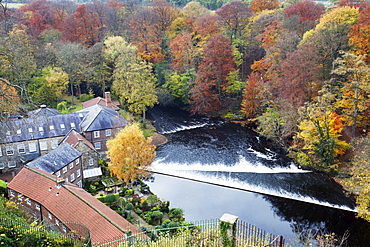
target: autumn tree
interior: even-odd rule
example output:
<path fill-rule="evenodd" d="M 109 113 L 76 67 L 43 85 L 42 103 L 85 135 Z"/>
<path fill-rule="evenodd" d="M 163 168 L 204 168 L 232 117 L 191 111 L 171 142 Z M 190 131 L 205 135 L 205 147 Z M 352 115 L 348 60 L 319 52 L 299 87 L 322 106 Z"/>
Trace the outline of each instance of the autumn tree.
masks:
<path fill-rule="evenodd" d="M 352 26 L 350 33 L 349 43 L 353 46 L 352 50 L 354 51 L 356 55 L 361 55 L 370 54 L 370 5 L 368 5 L 365 9 L 361 11 L 359 16 L 358 23 Z M 367 56 L 364 58 L 367 63 L 370 63 L 370 56 Z"/>
<path fill-rule="evenodd" d="M 12 114 L 19 110 L 19 105 L 21 101 L 15 86 L 10 83 L 10 82 L 3 78 L 0 78 L 0 119 L 1 121 L 5 120 L 8 116 L 10 114 Z"/>
<path fill-rule="evenodd" d="M 126 41 L 121 37 L 109 37 L 105 42 L 107 48 L 105 52 L 107 58 L 115 59 L 113 81 L 113 88 L 116 94 L 119 95 L 122 102 L 127 105 L 129 110 L 137 114 L 143 114 L 145 120 L 145 112 L 147 108 L 155 105 L 158 100 L 155 90 L 156 86 L 156 79 L 153 75 L 151 65 L 141 59 L 137 52 L 137 48 Z"/>
<path fill-rule="evenodd" d="M 277 9 L 281 6 L 280 5 L 279 1 L 275 0 L 253 0 L 250 8 L 251 8 L 252 11 L 256 13 L 261 12 L 264 10 L 270 10 Z"/>
<path fill-rule="evenodd" d="M 261 83 L 261 76 L 258 72 L 254 72 L 248 77 L 244 95 L 241 106 L 241 112 L 246 115 L 245 116 L 247 120 L 253 119 L 253 118 L 257 117 L 258 109 L 261 99 L 259 98 L 259 94 L 261 89 L 259 84 Z"/>
<path fill-rule="evenodd" d="M 195 82 L 195 85 L 191 90 L 190 104 L 192 105 L 192 114 L 213 115 L 218 115 L 221 106 L 224 102 L 226 95 L 226 89 L 229 84 L 227 80 L 227 77 L 229 73 L 235 70 L 235 65 L 233 59 L 233 50 L 230 44 L 230 40 L 221 34 L 217 34 L 211 38 L 204 48 L 204 57 L 199 67 L 197 74 L 197 78 Z"/>
<path fill-rule="evenodd" d="M 332 74 L 337 76 L 337 82 L 341 88 L 336 104 L 342 113 L 343 119 L 348 126 L 352 126 L 352 137 L 355 137 L 357 128 L 360 127 L 367 133 L 369 127 L 369 118 L 368 116 L 370 108 L 369 100 L 370 94 L 370 87 L 369 83 L 370 75 L 370 66 L 365 63 L 364 58 L 366 56 L 359 55 L 357 56 L 349 52 L 341 54 L 343 56 L 335 60 L 334 65 L 336 66 L 332 73 Z"/>
<path fill-rule="evenodd" d="M 33 77 L 33 83 L 29 84 L 29 89 L 32 95 L 34 101 L 43 104 L 55 106 L 58 100 L 62 95 L 63 91 L 66 90 L 69 82 L 69 78 L 67 73 L 65 73 L 62 69 L 58 68 L 47 67 L 42 70 L 42 75 L 37 77 Z"/>
<path fill-rule="evenodd" d="M 252 14 L 252 11 L 248 8 L 248 3 L 239 1 L 233 1 L 224 5 L 218 10 L 216 12 L 221 18 L 224 29 L 227 34 L 228 38 L 233 42 L 233 40 L 241 38 L 243 36 L 245 28 L 247 25 Z"/>
<path fill-rule="evenodd" d="M 108 165 L 112 175 L 116 176 L 119 180 L 123 180 L 127 184 L 136 179 L 143 177 L 147 177 L 151 174 L 148 170 L 155 157 L 155 146 L 150 144 L 151 142 L 151 138 L 146 139 L 143 135 L 142 130 L 140 129 L 138 124 L 133 124 L 127 126 L 117 134 L 115 138 L 107 141 L 107 145 L 108 149 L 107 154 L 110 160 Z"/>

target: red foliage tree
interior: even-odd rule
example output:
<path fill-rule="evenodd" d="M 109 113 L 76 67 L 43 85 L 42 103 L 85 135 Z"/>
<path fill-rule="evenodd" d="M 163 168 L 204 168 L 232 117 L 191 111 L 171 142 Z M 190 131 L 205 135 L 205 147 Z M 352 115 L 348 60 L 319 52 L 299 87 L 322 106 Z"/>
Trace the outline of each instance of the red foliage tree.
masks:
<path fill-rule="evenodd" d="M 228 38 L 220 34 L 215 34 L 204 47 L 204 58 L 199 67 L 195 84 L 191 91 L 190 103 L 192 107 L 191 113 L 196 114 L 200 114 L 210 116 L 215 115 L 219 115 L 220 108 L 224 102 L 226 88 L 228 85 L 227 77 L 230 72 L 235 70 L 235 65 L 233 59 L 233 50 Z"/>
<path fill-rule="evenodd" d="M 199 58 L 200 53 L 198 48 L 194 44 L 193 36 L 188 32 L 183 32 L 170 42 L 170 47 L 173 57 L 172 64 L 172 68 L 180 73 L 185 73 L 191 69 L 196 67 L 197 61 Z"/>
<path fill-rule="evenodd" d="M 302 35 L 307 31 L 315 27 L 316 23 L 317 20 L 321 17 L 324 12 L 325 8 L 322 4 L 318 4 L 310 0 L 305 0 L 305 1 L 292 4 L 288 6 L 284 9 L 284 15 L 288 18 L 290 23 L 296 19 L 298 23 L 298 25 L 296 29 L 300 35 Z"/>
<path fill-rule="evenodd" d="M 360 12 L 358 23 L 354 25 L 351 29 L 350 34 L 350 44 L 353 45 L 353 49 L 357 55 L 359 55 L 370 54 L 370 5 L 368 5 L 365 9 Z M 365 61 L 370 64 L 370 56 L 366 56 Z"/>
<path fill-rule="evenodd" d="M 205 43 L 209 40 L 209 38 L 216 34 L 221 32 L 220 19 L 217 15 L 210 15 L 206 14 L 196 19 L 194 25 L 192 29 L 195 37 L 193 37 L 200 40 L 198 41 L 201 41 Z"/>
<path fill-rule="evenodd" d="M 221 18 L 226 31 L 228 32 L 228 35 L 231 41 L 239 38 L 243 36 L 243 31 L 248 24 L 249 18 L 252 14 L 252 12 L 249 8 L 247 2 L 233 1 L 228 3 L 223 6 L 216 12 Z"/>
<path fill-rule="evenodd" d="M 338 4 L 338 5 L 342 7 L 346 6 L 355 7 L 359 8 L 360 11 L 364 10 L 366 7 L 370 5 L 370 3 L 368 1 L 364 0 L 340 0 Z"/>
<path fill-rule="evenodd" d="M 248 82 L 245 88 L 245 93 L 242 101 L 241 108 L 241 112 L 245 114 L 246 119 L 251 119 L 256 117 L 257 115 L 258 108 L 261 101 L 261 100 L 258 96 L 260 92 L 260 88 L 259 85 L 261 82 L 261 74 L 257 72 L 253 72 L 252 74 L 248 76 L 247 82 Z"/>

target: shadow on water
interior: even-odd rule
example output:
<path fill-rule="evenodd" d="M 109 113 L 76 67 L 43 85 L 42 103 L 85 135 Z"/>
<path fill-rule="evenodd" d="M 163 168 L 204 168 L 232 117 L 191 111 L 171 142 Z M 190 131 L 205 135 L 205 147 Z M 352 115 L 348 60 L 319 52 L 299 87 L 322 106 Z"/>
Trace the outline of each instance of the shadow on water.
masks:
<path fill-rule="evenodd" d="M 358 232 L 361 232 L 359 225 L 369 231 L 369 226 L 362 221 L 355 218 L 354 213 L 332 208 L 332 206 L 349 210 L 354 209 L 354 199 L 347 196 L 343 188 L 328 176 L 318 173 L 304 171 L 296 167 L 283 148 L 260 136 L 250 129 L 216 119 L 190 116 L 186 113 L 177 109 L 165 108 L 153 108 L 149 113 L 150 119 L 159 132 L 165 134 L 169 141 L 157 149 L 157 156 L 153 166 L 154 171 L 162 173 L 230 187 L 242 190 L 259 192 L 265 196 L 262 197 L 272 205 L 268 210 L 264 205 L 264 212 L 272 211 L 284 221 L 289 223 L 292 232 L 302 231 L 307 233 L 314 229 L 322 229 L 326 232 L 334 232 L 340 235 L 349 229 L 354 246 L 368 246 L 356 242 Z M 173 179 L 165 179 L 172 185 L 164 188 L 165 194 L 159 196 L 166 198 L 171 194 L 170 190 L 178 191 L 175 185 L 182 186 L 185 182 L 179 182 Z M 240 215 L 245 214 L 232 206 L 235 198 L 229 198 L 230 202 L 224 202 L 218 206 L 225 210 L 236 210 Z M 194 193 L 199 193 L 196 188 L 206 188 L 201 183 L 194 182 L 190 183 L 186 182 L 186 186 L 194 188 Z M 248 192 L 227 190 L 227 192 L 243 198 Z M 265 205 L 254 197 L 248 197 L 248 205 L 256 204 Z M 217 194 L 225 190 L 207 187 L 211 192 Z M 167 200 L 174 199 L 186 204 L 177 194 Z M 252 209 L 248 208 L 257 215 L 263 206 Z M 186 218 L 198 209 L 192 208 L 185 214 Z M 282 224 L 274 220 L 274 216 L 270 216 L 271 224 Z M 208 203 L 199 196 L 197 203 Z M 295 200 L 287 200 L 279 197 L 290 198 Z M 323 207 L 315 204 L 326 205 L 330 207 Z M 244 216 L 253 217 L 253 213 Z M 206 205 L 197 205 L 202 208 Z M 338 226 L 337 222 L 343 225 Z"/>

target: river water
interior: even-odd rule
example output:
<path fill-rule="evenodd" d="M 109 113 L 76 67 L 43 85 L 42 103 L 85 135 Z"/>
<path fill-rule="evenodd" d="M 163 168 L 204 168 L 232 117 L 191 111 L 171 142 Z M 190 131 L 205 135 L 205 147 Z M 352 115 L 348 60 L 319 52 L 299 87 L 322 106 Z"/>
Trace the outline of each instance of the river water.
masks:
<path fill-rule="evenodd" d="M 370 246 L 370 225 L 366 222 L 355 217 L 355 206 L 354 199 L 346 194 L 342 187 L 329 177 L 325 175 L 300 169 L 287 157 L 284 149 L 247 128 L 217 119 L 192 116 L 178 109 L 156 107 L 149 111 L 149 118 L 155 126 L 159 133 L 163 134 L 170 140 L 157 148 L 157 156 L 153 164 L 154 181 L 150 183 L 151 190 L 161 198 L 170 201 L 172 207 L 179 207 L 183 209 L 186 221 L 195 221 L 219 218 L 225 213 L 232 214 L 271 233 L 282 235 L 287 239 L 294 241 L 308 235 L 334 233 L 340 236 L 349 233 L 348 246 Z"/>

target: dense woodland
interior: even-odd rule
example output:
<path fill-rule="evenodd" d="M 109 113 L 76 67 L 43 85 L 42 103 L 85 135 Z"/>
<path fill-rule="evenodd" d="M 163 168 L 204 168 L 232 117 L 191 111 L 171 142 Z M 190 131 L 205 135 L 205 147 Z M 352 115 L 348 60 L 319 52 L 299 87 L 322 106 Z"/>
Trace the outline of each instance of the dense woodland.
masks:
<path fill-rule="evenodd" d="M 370 144 L 370 104 L 369 99 L 370 59 L 367 55 L 370 49 L 370 3 L 363 0 L 342 0 L 325 7 L 321 4 L 308 0 L 302 1 L 254 0 L 250 2 L 236 1 L 204 0 L 197 2 L 155 0 L 151 1 L 127 0 L 95 1 L 80 5 L 74 2 L 37 0 L 26 4 L 18 9 L 8 9 L 6 2 L 1 2 L 0 27 L 0 74 L 1 80 L 0 109 L 5 116 L 30 109 L 42 103 L 55 108 L 65 94 L 78 95 L 102 96 L 104 91 L 111 91 L 126 109 L 137 114 L 145 113 L 146 108 L 158 104 L 184 108 L 195 114 L 225 118 L 252 127 L 260 133 L 286 147 L 291 155 L 302 167 L 323 171 L 344 178 L 343 182 L 349 190 L 358 194 L 359 214 L 370 221 L 370 188 L 369 168 Z"/>

